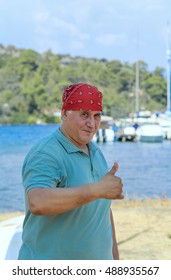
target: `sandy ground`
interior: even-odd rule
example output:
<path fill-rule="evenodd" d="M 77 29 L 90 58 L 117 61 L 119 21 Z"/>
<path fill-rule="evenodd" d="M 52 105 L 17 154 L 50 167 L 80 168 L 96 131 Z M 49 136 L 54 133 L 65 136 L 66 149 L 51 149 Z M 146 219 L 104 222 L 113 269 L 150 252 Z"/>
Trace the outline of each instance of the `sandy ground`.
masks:
<path fill-rule="evenodd" d="M 112 208 L 115 220 L 116 234 L 119 247 L 120 259 L 127 260 L 171 260 L 171 200 L 161 199 L 151 200 L 147 199 L 143 202 L 139 201 L 130 202 L 130 201 L 117 202 L 113 203 Z"/>
<path fill-rule="evenodd" d="M 136 201 L 132 201 L 125 199 L 122 201 L 115 201 L 112 205 L 112 210 L 114 215 L 117 239 L 119 247 L 120 259 L 125 260 L 171 260 L 171 200 L 164 199 L 153 199 L 155 200 L 146 199 L 142 202 L 137 200 Z M 0 221 L 5 220 L 12 217 L 23 214 L 23 213 L 18 212 L 16 213 L 0 213 Z"/>

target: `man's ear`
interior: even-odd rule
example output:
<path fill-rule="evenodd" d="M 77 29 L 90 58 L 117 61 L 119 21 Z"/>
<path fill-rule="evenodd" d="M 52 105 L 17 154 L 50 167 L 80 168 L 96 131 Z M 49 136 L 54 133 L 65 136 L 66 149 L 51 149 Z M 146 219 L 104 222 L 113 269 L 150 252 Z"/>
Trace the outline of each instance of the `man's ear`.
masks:
<path fill-rule="evenodd" d="M 64 108 L 61 113 L 61 116 L 62 120 L 66 119 L 67 117 L 67 112 Z"/>

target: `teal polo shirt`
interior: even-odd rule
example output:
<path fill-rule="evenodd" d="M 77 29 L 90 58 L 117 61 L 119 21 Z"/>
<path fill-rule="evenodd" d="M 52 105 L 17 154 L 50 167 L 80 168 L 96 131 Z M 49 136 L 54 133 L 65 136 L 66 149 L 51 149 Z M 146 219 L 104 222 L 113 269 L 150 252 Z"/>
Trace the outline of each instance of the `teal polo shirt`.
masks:
<path fill-rule="evenodd" d="M 44 138 L 36 145 L 32 148 L 26 157 L 22 168 L 23 183 L 25 190 L 25 208 L 26 213 L 23 225 L 23 233 L 22 237 L 23 241 L 19 254 L 19 259 L 32 260 L 108 260 L 113 259 L 112 252 L 112 229 L 110 219 L 110 209 L 111 201 L 106 199 L 99 199 L 77 208 L 62 214 L 45 216 L 35 216 L 29 211 L 27 197 L 27 192 L 31 189 L 40 187 L 43 188 L 71 188 L 99 181 L 108 171 L 108 167 L 104 157 L 100 149 L 95 143 L 91 142 L 89 144 L 90 155 L 89 156 L 71 142 L 61 133 L 60 128 L 51 135 Z"/>

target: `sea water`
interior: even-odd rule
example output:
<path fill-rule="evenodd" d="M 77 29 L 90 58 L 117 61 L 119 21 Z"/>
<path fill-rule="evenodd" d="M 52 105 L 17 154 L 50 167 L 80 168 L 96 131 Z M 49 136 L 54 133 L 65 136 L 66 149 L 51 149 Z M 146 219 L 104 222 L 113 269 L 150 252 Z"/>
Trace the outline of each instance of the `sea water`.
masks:
<path fill-rule="evenodd" d="M 165 196 L 171 199 L 171 141 L 166 141 L 159 143 L 123 142 L 116 142 L 98 144 L 106 159 L 110 170 L 116 160 L 119 164 L 119 168 L 116 175 L 121 177 L 124 185 L 124 195 L 132 199 L 138 198 L 143 199 L 147 197 L 154 198 Z M 55 131 L 58 127 L 58 125 L 19 125 L 17 126 L 0 126 L 0 212 L 23 211 L 24 209 L 24 191 L 22 184 L 21 172 L 23 161 L 27 153 L 34 144 L 41 138 Z"/>

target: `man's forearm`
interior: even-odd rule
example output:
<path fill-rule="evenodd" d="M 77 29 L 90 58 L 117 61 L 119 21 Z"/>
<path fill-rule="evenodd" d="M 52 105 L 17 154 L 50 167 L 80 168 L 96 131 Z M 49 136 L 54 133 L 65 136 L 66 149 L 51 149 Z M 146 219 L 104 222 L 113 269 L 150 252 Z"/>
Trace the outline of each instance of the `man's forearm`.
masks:
<path fill-rule="evenodd" d="M 96 183 L 92 183 L 94 184 L 88 184 L 83 186 L 71 188 L 54 188 L 56 189 L 48 188 L 37 188 L 31 189 L 28 193 L 28 202 L 30 211 L 35 215 L 50 215 L 63 213 L 71 210 L 93 201 L 99 198 L 100 198 L 100 193 L 97 192 L 96 189 L 97 188 Z"/>

